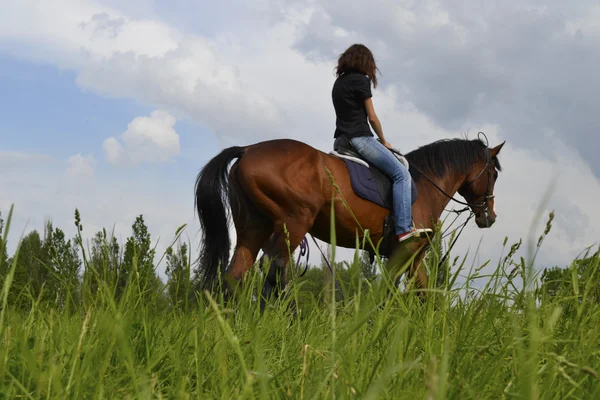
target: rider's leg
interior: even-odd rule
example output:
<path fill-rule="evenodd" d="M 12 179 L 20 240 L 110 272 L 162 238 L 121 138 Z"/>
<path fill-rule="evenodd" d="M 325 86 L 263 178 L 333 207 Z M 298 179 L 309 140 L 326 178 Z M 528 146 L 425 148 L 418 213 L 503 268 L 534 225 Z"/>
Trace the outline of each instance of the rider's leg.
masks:
<path fill-rule="evenodd" d="M 395 221 L 395 228 L 396 234 L 402 240 L 413 236 L 415 232 L 429 232 L 432 230 L 428 229 L 415 231 L 412 224 L 411 191 L 411 179 L 410 174 L 404 165 L 384 146 L 372 136 L 352 138 L 351 143 L 362 156 L 391 178 L 393 182 L 393 202 Z"/>

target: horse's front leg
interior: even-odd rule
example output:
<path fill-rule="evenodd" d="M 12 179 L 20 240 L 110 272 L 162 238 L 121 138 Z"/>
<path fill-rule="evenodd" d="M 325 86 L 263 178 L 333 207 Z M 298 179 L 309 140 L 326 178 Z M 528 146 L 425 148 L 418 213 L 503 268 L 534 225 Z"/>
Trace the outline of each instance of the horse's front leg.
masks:
<path fill-rule="evenodd" d="M 421 300 L 425 299 L 425 290 L 428 286 L 428 278 L 422 262 L 425 255 L 426 243 L 422 241 L 410 243 L 404 243 L 400 246 L 396 248 L 387 264 L 387 271 L 393 283 L 393 287 L 397 288 L 403 275 L 407 273 L 408 282 L 407 289 L 411 288 L 413 284 L 417 295 Z"/>
<path fill-rule="evenodd" d="M 421 249 L 415 257 L 413 262 L 411 266 L 408 271 L 408 278 L 410 282 L 414 278 L 416 293 L 420 300 L 424 301 L 426 297 L 426 290 L 428 287 L 428 277 L 426 272 L 425 267 L 422 262 L 424 258 L 425 254 L 425 250 Z"/>

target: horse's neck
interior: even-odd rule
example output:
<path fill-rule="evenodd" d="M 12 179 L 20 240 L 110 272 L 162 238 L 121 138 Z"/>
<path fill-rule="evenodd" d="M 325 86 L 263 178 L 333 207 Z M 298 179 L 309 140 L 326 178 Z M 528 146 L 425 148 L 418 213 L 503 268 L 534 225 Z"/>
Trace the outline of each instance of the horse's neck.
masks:
<path fill-rule="evenodd" d="M 426 178 L 424 178 L 418 191 L 424 190 L 428 193 L 427 198 L 431 199 L 430 207 L 430 211 L 436 222 L 441 216 L 441 215 L 451 200 L 448 196 L 455 197 L 459 188 L 464 181 L 465 177 L 461 175 L 449 173 L 442 178 L 436 178 L 432 179 L 441 190 L 432 185 Z"/>

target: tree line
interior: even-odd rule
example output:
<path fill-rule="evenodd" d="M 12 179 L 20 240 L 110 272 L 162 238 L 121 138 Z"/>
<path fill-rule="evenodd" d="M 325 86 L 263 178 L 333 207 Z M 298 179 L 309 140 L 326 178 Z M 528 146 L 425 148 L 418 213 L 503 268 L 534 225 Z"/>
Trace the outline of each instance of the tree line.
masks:
<path fill-rule="evenodd" d="M 47 221 L 41 233 L 34 229 L 21 239 L 16 254 L 9 255 L 7 251 L 5 220 L 0 209 L 0 287 L 4 287 L 9 270 L 14 265 L 14 272 L 7 301 L 12 307 L 26 311 L 34 307 L 48 307 L 70 311 L 74 311 L 92 304 L 126 301 L 127 295 L 159 309 L 175 309 L 188 310 L 196 304 L 196 288 L 200 278 L 200 272 L 192 266 L 191 254 L 188 244 L 179 240 L 183 227 L 177 229 L 176 238 L 163 254 L 157 257 L 150 233 L 142 215 L 137 216 L 131 227 L 131 233 L 122 245 L 104 229 L 95 233 L 89 243 L 84 243 L 82 236 L 83 226 L 79 212 L 75 211 L 76 236 L 68 239 L 62 229 Z M 584 286 L 596 272 L 600 257 L 597 252 L 574 262 L 570 268 L 551 267 L 543 271 L 538 296 L 553 297 L 585 293 L 595 301 L 600 294 L 600 288 Z M 330 302 L 332 277 L 329 267 L 320 253 L 316 252 L 321 260 L 318 265 L 309 265 L 303 276 L 297 276 L 306 268 L 302 262 L 293 272 L 294 279 L 301 287 L 301 301 Z M 359 251 L 354 262 L 343 261 L 334 263 L 335 277 L 343 286 L 345 295 L 349 295 L 360 286 L 365 287 L 380 277 L 376 263 L 370 262 L 368 252 Z M 443 286 L 457 260 L 451 263 L 448 256 L 436 272 L 436 286 Z M 441 239 L 434 242 L 434 252 L 429 252 L 426 261 L 430 265 L 438 260 L 442 247 Z M 155 270 L 161 262 L 165 263 L 166 282 L 162 281 Z M 325 248 L 325 256 L 331 261 L 331 247 Z"/>
<path fill-rule="evenodd" d="M 132 296 L 161 309 L 170 308 L 188 309 L 195 304 L 196 292 L 201 277 L 198 269 L 192 267 L 191 253 L 188 244 L 179 240 L 183 227 L 176 232 L 176 240 L 158 257 L 143 215 L 138 215 L 132 225 L 130 235 L 122 245 L 114 235 L 108 233 L 105 228 L 95 233 L 89 242 L 84 243 L 82 235 L 83 227 L 79 210 L 75 210 L 75 225 L 77 229 L 75 236 L 69 238 L 61 228 L 54 225 L 52 221 L 46 221 L 43 232 L 33 229 L 22 238 L 14 254 L 8 255 L 5 231 L 5 221 L 0 209 L 0 287 L 3 287 L 10 268 L 14 265 L 14 272 L 8 295 L 8 304 L 25 311 L 35 307 L 48 307 L 72 311 L 94 303 L 110 301 L 119 302 L 126 296 Z M 328 285 L 331 281 L 331 272 L 322 259 L 320 265 L 309 265 L 304 275 L 295 279 L 303 283 L 303 292 L 320 301 L 326 301 Z M 372 280 L 377 276 L 374 265 L 369 260 L 368 253 L 363 252 L 359 258 L 359 279 Z M 351 280 L 351 265 L 346 262 L 338 262 L 334 264 L 337 279 L 345 282 Z M 165 264 L 166 283 L 158 277 L 157 268 L 161 263 Z M 294 273 L 306 267 L 302 261 Z M 331 249 L 327 248 L 327 256 L 331 258 Z"/>

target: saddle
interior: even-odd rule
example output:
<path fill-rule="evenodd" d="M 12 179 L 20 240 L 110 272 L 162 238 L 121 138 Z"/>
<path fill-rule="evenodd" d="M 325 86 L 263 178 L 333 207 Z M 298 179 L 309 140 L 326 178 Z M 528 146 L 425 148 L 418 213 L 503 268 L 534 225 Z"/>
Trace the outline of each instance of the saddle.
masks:
<path fill-rule="evenodd" d="M 366 167 L 370 167 L 370 164 L 359 154 L 346 136 L 340 136 L 334 140 L 333 147 L 333 151 L 329 154 L 335 155 L 341 158 L 349 160 L 357 163 Z"/>
<path fill-rule="evenodd" d="M 392 210 L 392 181 L 385 174 L 362 157 L 352 145 L 349 139 L 345 136 L 341 136 L 336 138 L 333 144 L 333 150 L 330 154 L 342 159 L 345 163 L 348 169 L 353 190 L 356 195 L 364 199 L 375 203 L 387 209 Z M 417 199 L 418 194 L 415 182 L 411 178 L 411 204 L 414 204 Z"/>

